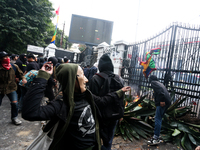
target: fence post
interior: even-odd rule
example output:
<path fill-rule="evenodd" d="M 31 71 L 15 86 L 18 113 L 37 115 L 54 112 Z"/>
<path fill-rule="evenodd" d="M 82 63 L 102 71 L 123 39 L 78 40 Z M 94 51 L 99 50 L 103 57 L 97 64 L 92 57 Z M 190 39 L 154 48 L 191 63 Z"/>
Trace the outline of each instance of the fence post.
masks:
<path fill-rule="evenodd" d="M 177 26 L 178 25 L 174 24 L 172 29 L 172 33 L 171 37 L 169 50 L 167 64 L 166 69 L 166 73 L 164 77 L 164 84 L 167 89 L 168 87 L 169 81 L 172 81 L 171 69 L 172 65 L 172 60 L 174 52 L 175 42 L 176 36 Z M 173 91 L 173 82 L 170 82 L 170 85 Z"/>

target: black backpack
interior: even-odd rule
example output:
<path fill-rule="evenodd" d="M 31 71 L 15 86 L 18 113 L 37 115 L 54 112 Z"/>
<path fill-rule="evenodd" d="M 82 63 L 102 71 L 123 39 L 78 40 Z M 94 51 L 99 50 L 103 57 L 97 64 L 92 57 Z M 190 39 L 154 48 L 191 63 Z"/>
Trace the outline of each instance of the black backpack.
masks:
<path fill-rule="evenodd" d="M 104 96 L 108 93 L 116 91 L 124 87 L 122 83 L 122 81 L 118 75 L 114 74 L 107 74 L 102 72 L 100 73 L 96 73 L 96 75 L 101 76 L 99 77 L 104 78 L 104 83 L 103 83 L 99 92 L 99 96 Z M 115 99 L 115 101 L 111 104 L 102 110 L 100 110 L 102 118 L 102 119 L 107 120 L 117 120 L 123 117 L 124 113 L 124 97 L 119 98 L 121 99 Z"/>

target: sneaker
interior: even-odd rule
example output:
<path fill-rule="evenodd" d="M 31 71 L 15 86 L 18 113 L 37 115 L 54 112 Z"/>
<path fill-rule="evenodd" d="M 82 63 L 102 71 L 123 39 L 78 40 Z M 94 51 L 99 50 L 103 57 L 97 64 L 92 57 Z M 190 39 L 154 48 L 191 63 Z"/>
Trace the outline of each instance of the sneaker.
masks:
<path fill-rule="evenodd" d="M 14 118 L 12 118 L 12 123 L 16 125 L 20 125 L 22 122 L 16 117 Z"/>
<path fill-rule="evenodd" d="M 164 141 L 162 137 L 160 135 L 159 138 L 158 138 L 160 142 L 161 143 L 165 142 Z"/>
<path fill-rule="evenodd" d="M 148 141 L 147 140 L 147 144 L 150 145 L 156 145 L 160 143 L 160 139 L 156 139 L 152 138 Z"/>

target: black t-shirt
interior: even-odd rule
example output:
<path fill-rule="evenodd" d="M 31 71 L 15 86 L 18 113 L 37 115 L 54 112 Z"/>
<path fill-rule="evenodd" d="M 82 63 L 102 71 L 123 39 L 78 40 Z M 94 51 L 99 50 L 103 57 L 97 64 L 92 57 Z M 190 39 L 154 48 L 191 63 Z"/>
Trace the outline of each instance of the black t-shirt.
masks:
<path fill-rule="evenodd" d="M 95 145 L 95 121 L 92 112 L 90 104 L 84 99 L 80 99 L 82 100 L 75 100 L 75 107 L 73 115 L 70 122 L 69 126 L 67 130 L 67 134 L 65 134 L 67 139 L 67 142 L 75 149 L 81 149 L 79 150 L 85 149 L 94 145 Z"/>

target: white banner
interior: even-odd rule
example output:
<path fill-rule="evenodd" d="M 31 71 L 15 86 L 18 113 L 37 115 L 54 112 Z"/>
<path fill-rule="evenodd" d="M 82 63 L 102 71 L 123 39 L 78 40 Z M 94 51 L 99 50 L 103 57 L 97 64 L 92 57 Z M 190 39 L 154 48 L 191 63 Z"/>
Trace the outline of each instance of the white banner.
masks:
<path fill-rule="evenodd" d="M 44 49 L 43 47 L 34 46 L 32 45 L 28 45 L 27 48 L 27 52 L 31 52 L 35 53 L 33 52 L 38 53 L 43 53 Z"/>

